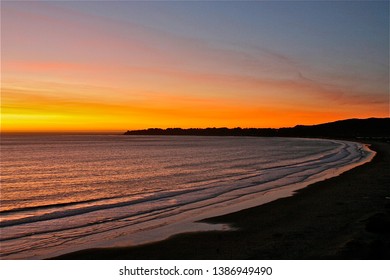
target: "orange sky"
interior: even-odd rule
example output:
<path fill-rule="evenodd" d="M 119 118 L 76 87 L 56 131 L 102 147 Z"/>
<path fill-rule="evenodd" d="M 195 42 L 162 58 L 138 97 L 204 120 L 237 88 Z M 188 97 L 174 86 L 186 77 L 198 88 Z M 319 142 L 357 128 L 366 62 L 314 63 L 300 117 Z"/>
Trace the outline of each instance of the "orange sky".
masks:
<path fill-rule="evenodd" d="M 377 14 L 375 18 L 361 17 L 368 7 L 353 8 L 351 13 L 356 10 L 356 24 L 342 28 L 309 19 L 305 20 L 297 14 L 285 14 L 283 19 L 294 24 L 276 26 L 271 30 L 265 27 L 278 17 L 288 3 L 264 7 L 259 3 L 233 3 L 247 12 L 258 10 L 258 14 L 241 14 L 228 5 L 222 9 L 217 3 L 189 3 L 185 4 L 120 2 L 113 4 L 96 2 L 91 3 L 7 2 L 2 4 L 2 52 L 1 131 L 121 131 L 153 127 L 281 127 L 299 124 L 312 124 L 349 118 L 389 117 L 388 64 L 388 40 L 366 37 L 380 26 L 385 38 L 388 27 L 380 25 L 387 20 Z M 338 21 L 337 13 L 348 7 L 341 6 L 333 10 L 327 6 L 325 11 L 333 15 L 333 21 Z M 300 8 L 322 11 L 321 7 L 305 6 Z M 216 13 L 203 13 L 201 7 Z M 261 20 L 256 17 L 266 12 Z M 275 12 L 274 17 L 265 8 Z M 364 46 L 358 43 L 370 41 Z M 220 30 L 218 24 L 226 25 Z"/>

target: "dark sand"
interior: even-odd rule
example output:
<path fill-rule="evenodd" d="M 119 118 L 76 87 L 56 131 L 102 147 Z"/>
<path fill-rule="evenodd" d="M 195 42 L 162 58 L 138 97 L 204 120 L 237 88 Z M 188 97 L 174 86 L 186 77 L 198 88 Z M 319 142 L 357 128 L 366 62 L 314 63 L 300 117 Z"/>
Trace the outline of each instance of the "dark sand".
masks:
<path fill-rule="evenodd" d="M 267 204 L 218 217 L 207 219 L 208 223 L 228 223 L 241 230 L 226 232 L 204 232 L 180 234 L 163 241 L 139 246 L 101 249 L 93 249 L 76 252 L 58 257 L 60 259 L 216 259 L 390 259 L 390 143 L 372 142 L 371 148 L 378 152 L 373 161 L 353 169 L 338 176 L 312 185 L 299 191 L 294 196 L 277 200 Z"/>

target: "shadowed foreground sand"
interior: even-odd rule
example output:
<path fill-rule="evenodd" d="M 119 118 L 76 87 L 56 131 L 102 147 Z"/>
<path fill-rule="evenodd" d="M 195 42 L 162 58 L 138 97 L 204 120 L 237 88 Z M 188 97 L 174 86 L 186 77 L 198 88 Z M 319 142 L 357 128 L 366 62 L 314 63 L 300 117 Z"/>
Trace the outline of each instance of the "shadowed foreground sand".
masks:
<path fill-rule="evenodd" d="M 301 190 L 294 196 L 277 200 L 268 204 L 213 218 L 206 220 L 210 223 L 229 223 L 241 230 L 229 232 L 207 232 L 180 234 L 163 241 L 139 246 L 101 249 L 93 249 L 76 252 L 58 257 L 58 259 L 244 259 L 390 259 L 390 143 L 372 142 L 371 148 L 378 152 L 373 161 L 349 171 L 340 176 L 319 182 Z"/>

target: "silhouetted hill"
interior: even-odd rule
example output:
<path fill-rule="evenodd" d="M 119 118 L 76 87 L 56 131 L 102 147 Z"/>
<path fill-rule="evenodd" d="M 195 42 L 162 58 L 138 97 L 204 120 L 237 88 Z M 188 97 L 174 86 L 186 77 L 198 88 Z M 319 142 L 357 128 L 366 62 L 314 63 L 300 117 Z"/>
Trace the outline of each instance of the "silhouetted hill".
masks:
<path fill-rule="evenodd" d="M 310 126 L 299 125 L 292 128 L 286 129 L 285 133 L 287 134 L 290 133 L 302 136 L 332 137 L 345 138 L 374 137 L 390 137 L 390 118 L 370 118 L 368 119 L 350 119 Z"/>
<path fill-rule="evenodd" d="M 204 129 L 194 128 L 187 129 L 175 128 L 162 129 L 156 128 L 152 128 L 145 130 L 135 130 L 127 131 L 124 135 L 188 135 L 211 136 L 251 136 L 274 137 L 313 137 L 336 138 L 390 138 L 390 118 L 370 118 L 368 119 L 350 119 L 315 125 L 299 125 L 289 128 L 281 128 L 277 129 L 269 128 L 235 128 L 231 129 L 227 128 L 208 128 Z"/>

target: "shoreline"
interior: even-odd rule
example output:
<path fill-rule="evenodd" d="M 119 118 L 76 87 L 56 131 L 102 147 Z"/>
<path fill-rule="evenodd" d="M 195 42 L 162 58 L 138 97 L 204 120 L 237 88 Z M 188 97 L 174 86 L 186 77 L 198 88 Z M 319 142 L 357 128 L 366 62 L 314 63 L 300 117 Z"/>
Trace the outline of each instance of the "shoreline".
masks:
<path fill-rule="evenodd" d="M 59 256 L 53 259 L 203 259 L 390 259 L 390 177 L 387 173 L 390 161 L 390 144 L 366 140 L 377 154 L 372 161 L 349 170 L 338 176 L 315 183 L 297 191 L 293 196 L 279 199 L 269 203 L 224 215 L 210 218 L 200 221 L 212 224 L 228 224 L 240 230 L 232 231 L 217 231 L 182 233 L 164 240 L 136 246 L 88 249 Z"/>

